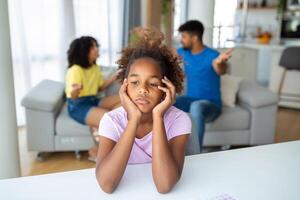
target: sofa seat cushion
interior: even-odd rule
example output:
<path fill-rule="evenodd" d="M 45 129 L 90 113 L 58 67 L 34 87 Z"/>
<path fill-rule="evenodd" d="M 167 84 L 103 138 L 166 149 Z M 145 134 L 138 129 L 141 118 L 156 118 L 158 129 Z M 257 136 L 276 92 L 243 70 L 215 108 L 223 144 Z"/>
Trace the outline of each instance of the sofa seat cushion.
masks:
<path fill-rule="evenodd" d="M 227 131 L 242 130 L 246 130 L 250 128 L 250 115 L 249 111 L 237 105 L 238 106 L 232 107 L 228 107 L 224 106 L 222 109 L 222 112 L 220 116 L 214 121 L 206 124 L 206 131 Z"/>
<path fill-rule="evenodd" d="M 68 113 L 67 106 L 66 102 L 63 107 L 56 120 L 56 131 L 57 135 L 61 135 L 78 136 L 86 136 L 91 135 L 89 127 L 81 124 L 77 122 L 70 117 Z"/>

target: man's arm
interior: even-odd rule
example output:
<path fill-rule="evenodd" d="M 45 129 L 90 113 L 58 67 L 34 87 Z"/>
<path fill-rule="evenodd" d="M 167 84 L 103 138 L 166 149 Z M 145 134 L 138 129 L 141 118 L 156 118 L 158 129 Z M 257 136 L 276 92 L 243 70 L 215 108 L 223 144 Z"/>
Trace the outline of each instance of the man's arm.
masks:
<path fill-rule="evenodd" d="M 215 71 L 218 75 L 222 75 L 226 73 L 228 68 L 228 64 L 227 61 L 231 58 L 233 49 L 229 49 L 227 50 L 223 53 L 222 53 L 215 59 L 214 59 L 212 64 Z"/>

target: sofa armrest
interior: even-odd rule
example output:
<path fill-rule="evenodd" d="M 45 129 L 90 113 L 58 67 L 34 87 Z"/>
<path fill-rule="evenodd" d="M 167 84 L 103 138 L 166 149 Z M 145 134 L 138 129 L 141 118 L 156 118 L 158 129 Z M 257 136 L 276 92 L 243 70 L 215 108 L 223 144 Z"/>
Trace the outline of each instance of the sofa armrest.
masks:
<path fill-rule="evenodd" d="M 247 80 L 243 80 L 240 84 L 240 87 L 238 93 L 238 99 L 240 103 L 245 104 L 251 107 L 256 108 L 277 104 L 279 99 L 278 100 L 278 95 L 272 92 L 268 89 L 261 86 L 252 81 Z"/>
<path fill-rule="evenodd" d="M 64 84 L 61 82 L 54 81 L 50 80 L 43 80 L 36 86 L 31 89 L 25 96 L 22 100 L 21 104 L 25 107 L 34 110 L 38 110 L 51 112 L 57 110 L 62 104 L 64 100 L 63 98 L 64 92 Z"/>

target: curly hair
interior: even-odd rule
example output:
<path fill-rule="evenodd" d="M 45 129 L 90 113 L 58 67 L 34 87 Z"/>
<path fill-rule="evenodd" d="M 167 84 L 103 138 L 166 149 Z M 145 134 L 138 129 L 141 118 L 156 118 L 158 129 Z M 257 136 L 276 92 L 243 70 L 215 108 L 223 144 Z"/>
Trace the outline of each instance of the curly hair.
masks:
<path fill-rule="evenodd" d="M 95 43 L 97 47 L 99 46 L 97 41 L 95 38 L 88 36 L 83 36 L 81 37 L 76 39 L 72 41 L 69 48 L 67 52 L 68 62 L 68 68 L 75 64 L 79 65 L 84 68 L 88 68 L 92 65 L 91 64 L 88 59 L 89 52 L 92 47 L 93 47 L 94 43 Z"/>
<path fill-rule="evenodd" d="M 174 85 L 176 89 L 176 93 L 181 93 L 183 89 L 184 74 L 181 65 L 181 60 L 177 54 L 173 53 L 171 49 L 164 44 L 163 43 L 164 39 L 164 35 L 160 32 L 152 29 L 138 27 L 138 28 L 133 29 L 134 39 L 128 46 L 122 49 L 121 54 L 121 58 L 117 62 L 119 68 L 121 72 L 119 73 L 118 78 L 121 83 L 127 77 L 130 70 L 130 67 L 134 61 L 140 58 L 151 58 L 157 62 L 160 68 L 162 75 L 167 77 Z"/>

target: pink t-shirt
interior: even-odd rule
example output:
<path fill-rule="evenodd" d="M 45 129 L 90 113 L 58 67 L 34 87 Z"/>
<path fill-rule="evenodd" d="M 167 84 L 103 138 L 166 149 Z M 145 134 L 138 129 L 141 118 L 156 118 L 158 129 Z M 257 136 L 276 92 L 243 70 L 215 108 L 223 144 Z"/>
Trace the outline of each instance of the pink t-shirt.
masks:
<path fill-rule="evenodd" d="M 123 107 L 120 107 L 105 114 L 102 118 L 100 122 L 98 134 L 114 141 L 118 142 L 126 127 L 128 122 L 127 117 L 127 113 Z M 177 136 L 191 133 L 191 121 L 187 113 L 180 110 L 173 106 L 171 106 L 166 112 L 164 116 L 164 122 L 167 138 L 169 140 Z M 132 148 L 131 154 L 128 161 L 128 164 L 134 164 L 147 163 L 152 162 L 152 131 L 140 139 L 136 138 Z"/>

